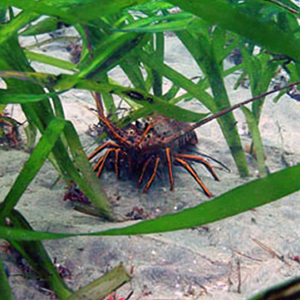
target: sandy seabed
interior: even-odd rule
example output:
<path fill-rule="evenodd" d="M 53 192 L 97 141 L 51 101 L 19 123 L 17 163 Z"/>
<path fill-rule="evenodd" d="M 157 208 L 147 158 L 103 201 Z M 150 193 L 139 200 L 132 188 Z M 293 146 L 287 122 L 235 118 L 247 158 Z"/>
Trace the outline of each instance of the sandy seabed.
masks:
<path fill-rule="evenodd" d="M 300 266 L 293 258 L 300 255 L 300 225 L 299 193 L 295 193 L 276 202 L 236 216 L 199 228 L 168 233 L 126 237 L 97 237 L 87 238 L 81 237 L 61 240 L 45 241 L 44 244 L 50 255 L 65 263 L 73 274 L 73 281 L 68 283 L 75 290 L 97 278 L 121 262 L 129 269 L 134 266 L 134 276 L 131 282 L 122 287 L 117 293 L 125 298 L 133 289 L 132 299 L 246 299 L 265 288 L 291 278 L 300 274 Z M 108 223 L 96 218 L 74 211 L 70 203 L 64 202 L 65 184 L 61 182 L 49 189 L 58 176 L 50 163 L 46 162 L 21 199 L 17 207 L 36 230 L 55 232 L 85 232 L 98 231 L 119 226 L 134 224 L 134 221 L 118 224 Z M 111 200 L 119 199 L 115 210 L 123 213 L 131 211 L 133 206 L 141 206 L 154 216 L 173 212 L 197 205 L 207 200 L 191 176 L 179 168 L 175 168 L 175 191 L 170 193 L 167 175 L 162 177 L 162 181 L 156 180 L 147 195 L 142 194 L 134 182 L 127 180 L 117 181 L 113 172 L 105 172 L 100 180 Z M 300 133 L 297 126 L 300 114 L 300 106 L 293 100 L 284 95 L 278 103 L 274 104 L 271 97 L 267 98 L 263 109 L 260 127 L 267 158 L 266 163 L 269 170 L 273 172 L 300 161 Z M 196 170 L 214 195 L 219 195 L 254 178 L 256 173 L 256 163 L 249 155 L 248 159 L 252 177 L 245 180 L 239 177 L 225 141 L 215 120 L 196 130 L 199 139 L 198 150 L 210 155 L 223 162 L 231 169 L 231 173 L 219 171 L 221 182 L 215 182 L 201 165 L 195 165 Z M 62 101 L 67 118 L 72 121 L 88 154 L 92 152 L 94 139 L 86 134 L 89 126 L 97 122 L 97 116 L 88 108 L 93 107 L 93 99 L 87 91 L 72 90 L 62 96 Z M 30 154 L 20 150 L 5 150 L 0 147 L 0 200 L 4 199 Z M 200 71 L 181 43 L 174 37 L 167 37 L 166 42 L 166 53 L 165 62 L 188 77 L 199 76 Z M 26 280 L 20 276 L 11 276 L 10 281 L 16 300 L 50 299 L 48 296 L 38 291 L 33 280 Z M 249 90 L 241 88 L 236 91 L 232 88 L 239 74 L 235 74 L 226 78 L 226 85 L 232 104 L 251 98 Z M 35 50 L 68 60 L 69 56 L 64 42 L 49 44 Z M 245 147 L 251 143 L 245 121 L 241 111 L 236 111 L 237 125 Z M 121 84 L 129 87 L 129 79 L 117 68 L 111 72 L 111 76 Z M 58 74 L 61 70 L 53 68 L 37 63 L 31 63 L 38 71 Z M 203 106 L 196 100 L 180 104 L 195 111 L 203 112 Z M 3 255 L 11 274 L 21 273 L 7 255 Z M 13 117 L 21 122 L 24 118 L 19 108 L 15 105 Z M 262 248 L 256 241 L 265 245 L 277 253 L 282 260 Z M 30 37 L 20 40 L 23 46 L 34 42 Z M 166 90 L 171 86 L 166 80 L 163 85 Z M 150 292 L 147 296 L 143 295 L 143 291 Z"/>

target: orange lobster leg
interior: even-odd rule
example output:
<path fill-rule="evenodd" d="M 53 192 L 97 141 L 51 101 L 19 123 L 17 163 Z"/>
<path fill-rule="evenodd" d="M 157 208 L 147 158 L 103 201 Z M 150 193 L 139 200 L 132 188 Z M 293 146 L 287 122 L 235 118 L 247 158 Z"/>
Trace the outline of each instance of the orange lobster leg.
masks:
<path fill-rule="evenodd" d="M 117 144 L 113 142 L 109 141 L 99 146 L 92 154 L 88 156 L 88 160 L 92 159 L 94 157 L 100 152 L 104 149 L 108 147 L 115 147 L 119 148 L 120 146 Z"/>
<path fill-rule="evenodd" d="M 108 119 L 98 116 L 99 120 L 104 124 L 106 125 L 109 130 L 113 135 L 115 139 L 119 140 L 125 147 L 130 148 L 131 144 L 131 143 L 126 140 L 126 139 L 119 135 L 111 124 Z"/>
<path fill-rule="evenodd" d="M 120 178 L 119 169 L 119 165 L 118 167 L 119 161 L 119 154 L 121 150 L 120 148 L 118 149 L 116 149 L 115 152 L 115 170 L 117 178 L 118 179 Z"/>
<path fill-rule="evenodd" d="M 137 184 L 138 188 L 141 184 L 144 176 L 144 174 L 149 164 L 152 160 L 154 157 L 155 156 L 150 156 L 147 160 L 144 165 L 140 176 Z"/>
<path fill-rule="evenodd" d="M 166 148 L 165 153 L 166 151 L 166 156 L 168 167 L 170 183 L 170 191 L 172 191 L 174 187 L 174 180 L 172 170 L 172 163 L 170 153 L 170 148 Z"/>
<path fill-rule="evenodd" d="M 103 155 L 96 164 L 93 169 L 93 170 L 95 173 L 103 161 L 104 157 Z"/>
<path fill-rule="evenodd" d="M 158 166 L 160 161 L 160 158 L 158 157 L 156 157 L 154 169 L 152 174 L 146 185 L 143 190 L 143 193 L 146 193 L 150 187 L 157 173 Z"/>
<path fill-rule="evenodd" d="M 144 140 L 146 136 L 153 127 L 153 122 L 151 121 L 148 125 L 147 127 L 139 139 L 134 145 L 135 147 L 141 144 L 143 140 Z"/>
<path fill-rule="evenodd" d="M 220 181 L 217 175 L 213 169 L 213 167 L 204 159 L 198 156 L 191 155 L 187 154 L 177 154 L 176 156 L 180 158 L 183 158 L 197 162 L 198 162 L 204 165 L 210 173 L 211 173 L 215 180 Z"/>
<path fill-rule="evenodd" d="M 97 173 L 97 177 L 100 177 L 102 173 L 105 163 L 108 157 L 111 152 L 116 151 L 116 149 L 110 148 L 112 149 L 108 149 L 103 157 L 101 165 L 100 165 Z"/>
<path fill-rule="evenodd" d="M 189 172 L 201 187 L 206 195 L 209 197 L 211 197 L 213 196 L 202 182 L 195 171 L 194 170 L 187 162 L 182 159 L 177 157 L 175 160 L 177 162 Z"/>

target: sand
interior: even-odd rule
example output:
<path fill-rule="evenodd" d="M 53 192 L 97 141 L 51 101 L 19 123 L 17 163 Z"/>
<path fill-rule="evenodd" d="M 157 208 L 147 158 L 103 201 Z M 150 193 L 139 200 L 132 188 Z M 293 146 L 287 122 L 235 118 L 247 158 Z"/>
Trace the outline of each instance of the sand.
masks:
<path fill-rule="evenodd" d="M 117 294 L 125 298 L 134 289 L 131 299 L 245 299 L 266 288 L 300 274 L 300 266 L 293 258 L 300 254 L 299 238 L 300 228 L 297 223 L 300 216 L 298 192 L 276 202 L 242 214 L 199 228 L 168 233 L 126 237 L 110 237 L 76 238 L 43 242 L 52 258 L 56 257 L 58 262 L 66 264 L 72 273 L 73 279 L 69 284 L 73 289 L 77 289 L 104 274 L 113 267 L 122 262 L 128 270 L 134 265 L 133 280 L 120 289 Z M 119 224 L 107 223 L 100 219 L 74 211 L 71 204 L 62 200 L 66 191 L 64 182 L 60 182 L 50 189 L 58 174 L 47 161 L 21 199 L 17 207 L 36 230 L 54 232 L 85 232 L 96 231 L 135 223 L 135 221 Z M 196 205 L 208 200 L 189 174 L 176 167 L 175 191 L 170 193 L 167 175 L 162 174 L 162 180 L 156 180 L 147 195 L 142 194 L 134 182 L 127 180 L 117 181 L 113 172 L 105 172 L 100 180 L 111 200 L 120 198 L 114 210 L 124 213 L 131 211 L 133 206 L 141 206 L 153 216 L 170 213 Z M 299 162 L 300 156 L 299 131 L 296 123 L 300 115 L 300 109 L 297 103 L 285 95 L 277 104 L 273 103 L 272 98 L 268 97 L 263 109 L 260 127 L 267 158 L 266 163 L 269 170 L 273 172 Z M 219 171 L 221 182 L 215 182 L 201 166 L 195 165 L 196 170 L 214 195 L 219 195 L 256 177 L 256 160 L 247 156 L 252 177 L 240 179 L 216 120 L 196 130 L 199 139 L 198 150 L 210 155 L 223 162 L 231 169 L 231 173 Z M 93 99 L 87 91 L 72 90 L 61 97 L 67 118 L 72 121 L 88 154 L 95 147 L 94 139 L 86 133 L 89 127 L 97 122 L 97 118 L 89 108 L 94 106 Z M 0 201 L 7 194 L 29 154 L 21 150 L 0 148 Z M 167 37 L 165 62 L 169 65 L 189 77 L 198 76 L 200 72 L 197 66 L 176 37 Z M 10 281 L 16 300 L 42 300 L 50 298 L 35 288 L 35 280 L 26 280 L 21 276 L 11 276 Z M 233 74 L 226 79 L 226 85 L 232 104 L 250 98 L 250 90 L 242 88 L 234 91 L 233 86 L 239 74 Z M 69 54 L 66 49 L 67 43 L 55 42 L 35 50 L 69 60 Z M 244 147 L 251 143 L 246 124 L 241 111 L 236 111 L 237 124 Z M 129 81 L 117 67 L 110 75 L 121 83 L 128 87 Z M 59 74 L 62 70 L 35 63 L 31 63 L 37 70 Z M 189 109 L 203 111 L 202 105 L 196 100 L 180 104 Z M 21 273 L 7 255 L 3 255 L 11 274 Z M 284 261 L 264 250 L 256 241 L 263 243 L 285 259 Z M 22 122 L 24 118 L 19 107 L 14 106 L 13 117 Z M 22 46 L 35 42 L 30 38 L 21 38 Z M 170 83 L 165 79 L 164 89 L 170 88 Z M 40 35 L 39 41 L 49 37 Z"/>

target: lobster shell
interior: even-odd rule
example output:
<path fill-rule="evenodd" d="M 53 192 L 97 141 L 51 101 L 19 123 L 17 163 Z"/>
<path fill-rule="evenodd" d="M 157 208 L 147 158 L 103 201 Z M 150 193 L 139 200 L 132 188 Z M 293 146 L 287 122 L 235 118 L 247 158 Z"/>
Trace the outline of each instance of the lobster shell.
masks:
<path fill-rule="evenodd" d="M 212 195 L 200 179 L 196 172 L 188 162 L 193 161 L 203 164 L 213 176 L 215 180 L 219 180 L 211 165 L 203 157 L 181 153 L 189 147 L 197 145 L 197 137 L 194 130 L 189 130 L 190 124 L 175 120 L 162 116 L 158 116 L 145 123 L 138 121 L 123 128 L 119 128 L 112 122 L 106 118 L 99 116 L 100 122 L 112 141 L 99 146 L 88 158 L 90 160 L 103 150 L 107 149 L 106 153 L 100 158 L 94 167 L 94 171 L 97 172 L 97 176 L 100 177 L 105 166 L 115 170 L 118 179 L 120 176 L 120 172 L 127 173 L 130 177 L 133 173 L 139 176 L 138 187 L 146 180 L 146 184 L 143 189 L 144 194 L 148 191 L 158 171 L 160 165 L 166 165 L 168 168 L 170 183 L 170 190 L 173 190 L 174 184 L 172 164 L 180 166 L 186 169 L 200 185 L 203 191 L 207 196 L 211 197 Z M 172 136 L 177 136 L 179 132 L 180 136 L 172 141 Z"/>

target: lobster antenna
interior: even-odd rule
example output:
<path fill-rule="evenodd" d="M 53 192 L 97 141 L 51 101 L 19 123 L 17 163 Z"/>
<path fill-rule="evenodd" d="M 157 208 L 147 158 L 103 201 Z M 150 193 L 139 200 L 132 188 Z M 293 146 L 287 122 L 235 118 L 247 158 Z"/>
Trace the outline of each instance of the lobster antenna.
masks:
<path fill-rule="evenodd" d="M 176 140 L 183 136 L 188 132 L 190 132 L 203 125 L 215 119 L 247 104 L 255 101 L 265 97 L 278 91 L 279 91 L 293 87 L 299 84 L 300 84 L 300 81 L 297 81 L 286 86 L 279 88 L 273 90 L 268 92 L 263 93 L 252 98 L 232 106 L 226 109 L 220 111 L 205 118 L 198 122 L 191 125 L 185 130 L 180 131 L 174 135 L 170 137 L 164 139 L 163 144 L 167 144 Z"/>
<path fill-rule="evenodd" d="M 96 105 L 98 113 L 98 114 L 101 118 L 105 118 L 104 111 L 102 100 L 101 94 L 98 92 L 91 92 L 92 95 L 95 100 Z"/>
<path fill-rule="evenodd" d="M 229 172 L 230 172 L 230 170 L 225 164 L 218 160 L 208 155 L 198 151 L 193 150 L 189 150 L 189 151 L 197 154 L 203 157 L 210 159 L 215 162 L 217 163 Z"/>
<path fill-rule="evenodd" d="M 102 97 L 100 92 L 91 92 L 92 95 L 95 100 L 98 112 L 98 114 L 100 117 L 101 118 L 105 118 Z M 84 26 L 84 31 L 86 38 L 88 51 L 89 53 L 89 59 L 91 60 L 93 59 L 92 46 L 91 42 L 90 37 L 89 31 L 87 26 Z"/>

